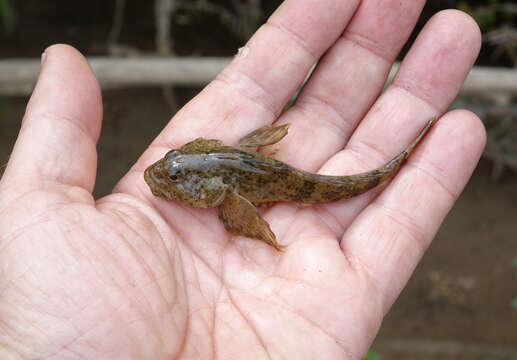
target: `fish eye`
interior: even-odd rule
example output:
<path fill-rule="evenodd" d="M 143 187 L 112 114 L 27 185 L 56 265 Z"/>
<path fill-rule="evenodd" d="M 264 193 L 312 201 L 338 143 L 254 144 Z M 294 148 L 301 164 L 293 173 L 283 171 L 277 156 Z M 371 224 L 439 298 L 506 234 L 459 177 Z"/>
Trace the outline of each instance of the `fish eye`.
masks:
<path fill-rule="evenodd" d="M 180 177 L 179 177 L 181 170 L 178 168 L 173 168 L 169 170 L 168 176 L 171 181 L 176 182 L 180 180 Z"/>
<path fill-rule="evenodd" d="M 179 154 L 180 156 L 180 151 L 176 150 L 171 150 L 164 156 L 169 159 L 177 157 Z"/>

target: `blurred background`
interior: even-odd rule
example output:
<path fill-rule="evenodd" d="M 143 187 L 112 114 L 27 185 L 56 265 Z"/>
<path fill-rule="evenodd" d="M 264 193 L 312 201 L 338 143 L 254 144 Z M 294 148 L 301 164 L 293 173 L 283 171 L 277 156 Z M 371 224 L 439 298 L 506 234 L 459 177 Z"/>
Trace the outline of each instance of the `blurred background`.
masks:
<path fill-rule="evenodd" d="M 281 2 L 277 0 L 169 0 L 141 1 L 111 0 L 70 1 L 0 0 L 0 173 L 5 166 L 18 132 L 23 113 L 39 69 L 39 58 L 45 47 L 58 42 L 71 44 L 87 56 L 103 87 L 104 119 L 102 134 L 98 145 L 99 161 L 95 197 L 106 195 L 177 110 L 196 94 L 220 70 Z M 483 47 L 476 65 L 452 108 L 462 107 L 470 109 L 481 117 L 488 129 L 488 142 L 483 157 L 465 191 L 446 220 L 404 291 L 387 315 L 368 359 L 498 359 L 517 359 L 517 68 L 517 5 L 515 0 L 493 0 L 473 1 L 437 0 L 428 1 L 414 33 L 401 55 L 400 60 L 417 32 L 434 13 L 447 8 L 459 8 L 471 14 L 478 21 L 483 33 Z"/>

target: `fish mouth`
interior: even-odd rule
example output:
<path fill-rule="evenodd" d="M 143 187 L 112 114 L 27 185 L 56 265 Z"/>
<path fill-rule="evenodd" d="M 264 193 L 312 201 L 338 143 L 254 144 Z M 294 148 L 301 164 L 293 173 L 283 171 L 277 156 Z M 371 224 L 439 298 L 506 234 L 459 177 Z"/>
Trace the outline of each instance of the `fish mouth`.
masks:
<path fill-rule="evenodd" d="M 159 196 L 170 200 L 172 199 L 169 191 L 168 190 L 168 186 L 167 181 L 163 179 L 163 176 L 161 172 L 162 166 L 161 161 L 156 162 L 158 163 L 153 164 L 146 169 L 144 173 L 144 179 L 148 185 L 150 189 L 155 196 Z"/>

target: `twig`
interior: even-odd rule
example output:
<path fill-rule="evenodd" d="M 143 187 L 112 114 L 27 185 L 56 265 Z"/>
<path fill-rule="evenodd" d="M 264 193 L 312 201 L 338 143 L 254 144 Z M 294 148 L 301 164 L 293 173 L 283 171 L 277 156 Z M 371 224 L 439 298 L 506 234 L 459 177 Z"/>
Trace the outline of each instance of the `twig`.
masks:
<path fill-rule="evenodd" d="M 124 15 L 126 0 L 116 0 L 115 5 L 113 17 L 113 25 L 108 36 L 107 43 L 107 52 L 112 56 L 139 56 L 141 53 L 141 51 L 134 47 L 118 43 L 124 22 Z"/>
<path fill-rule="evenodd" d="M 115 5 L 113 20 L 113 25 L 108 36 L 107 42 L 108 46 L 112 44 L 116 44 L 120 36 L 123 25 L 124 19 L 125 0 L 116 0 Z"/>
<path fill-rule="evenodd" d="M 159 86 L 169 84 L 191 86 L 199 86 L 205 84 L 214 78 L 231 59 L 227 58 L 174 57 L 168 58 L 156 57 L 122 58 L 100 57 L 89 57 L 88 60 L 101 84 L 103 89 L 125 88 L 139 86 Z M 40 59 L 1 59 L 0 64 L 0 94 L 9 95 L 26 95 L 31 93 L 37 78 L 40 68 Z"/>
<path fill-rule="evenodd" d="M 171 21 L 172 15 L 177 7 L 177 3 L 176 0 L 155 0 L 155 9 L 156 36 L 155 38 L 157 51 L 159 55 L 165 56 L 169 56 L 174 53 L 174 46 L 171 34 Z M 174 89 L 170 84 L 162 85 L 162 94 L 165 100 L 173 111 L 177 110 L 179 106 L 175 94 Z"/>
<path fill-rule="evenodd" d="M 177 7 L 177 3 L 176 0 L 155 0 L 154 14 L 156 26 L 156 32 L 155 41 L 158 54 L 163 55 L 171 55 L 174 51 L 174 46 L 171 34 L 171 17 Z"/>
<path fill-rule="evenodd" d="M 171 57 L 167 58 L 148 56 L 149 57 L 126 58 L 92 57 L 88 58 L 94 70 L 102 85 L 110 88 L 136 86 L 160 85 L 164 84 L 187 85 L 195 86 L 205 84 L 214 78 L 232 59 L 220 57 Z M 517 94 L 517 70 L 500 68 L 475 67 L 468 76 L 461 90 L 461 94 L 491 94 L 498 93 Z M 0 94 L 17 94 L 21 95 L 30 93 L 39 73 L 40 59 L 29 59 L 17 58 L 15 59 L 0 59 Z M 398 69 L 398 64 L 395 64 L 390 74 L 390 80 Z"/>

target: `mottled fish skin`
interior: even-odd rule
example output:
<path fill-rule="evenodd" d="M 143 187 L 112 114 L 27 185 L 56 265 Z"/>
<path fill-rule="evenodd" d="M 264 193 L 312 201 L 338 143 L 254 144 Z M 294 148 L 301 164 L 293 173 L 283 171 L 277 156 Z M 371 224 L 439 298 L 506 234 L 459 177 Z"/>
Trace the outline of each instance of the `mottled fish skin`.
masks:
<path fill-rule="evenodd" d="M 255 204 L 281 202 L 295 202 L 312 204 L 333 202 L 349 198 L 363 193 L 375 187 L 390 177 L 402 164 L 433 123 L 431 119 L 415 141 L 397 156 L 380 168 L 359 174 L 346 176 L 331 176 L 315 174 L 300 170 L 273 158 L 259 153 L 225 145 L 219 140 L 199 138 L 186 144 L 179 149 L 170 151 L 160 160 L 145 169 L 144 177 L 154 195 L 188 204 L 195 207 L 206 208 L 220 206 L 229 192 L 238 196 L 233 200 L 232 205 L 240 199 Z M 260 137 L 262 142 L 274 143 L 286 135 L 288 124 L 277 127 L 264 127 L 257 137 L 257 130 L 251 133 L 253 142 Z M 265 241 L 262 235 L 251 235 L 247 232 L 246 236 L 256 237 L 279 249 L 271 232 L 272 240 Z M 227 226 L 228 231 L 242 233 L 242 230 L 231 229 Z M 243 142 L 250 143 L 250 139 L 243 138 Z M 270 135 L 274 133 L 275 140 L 271 140 Z M 229 219 L 222 219 L 226 226 Z M 230 213 L 226 207 L 224 214 Z"/>

